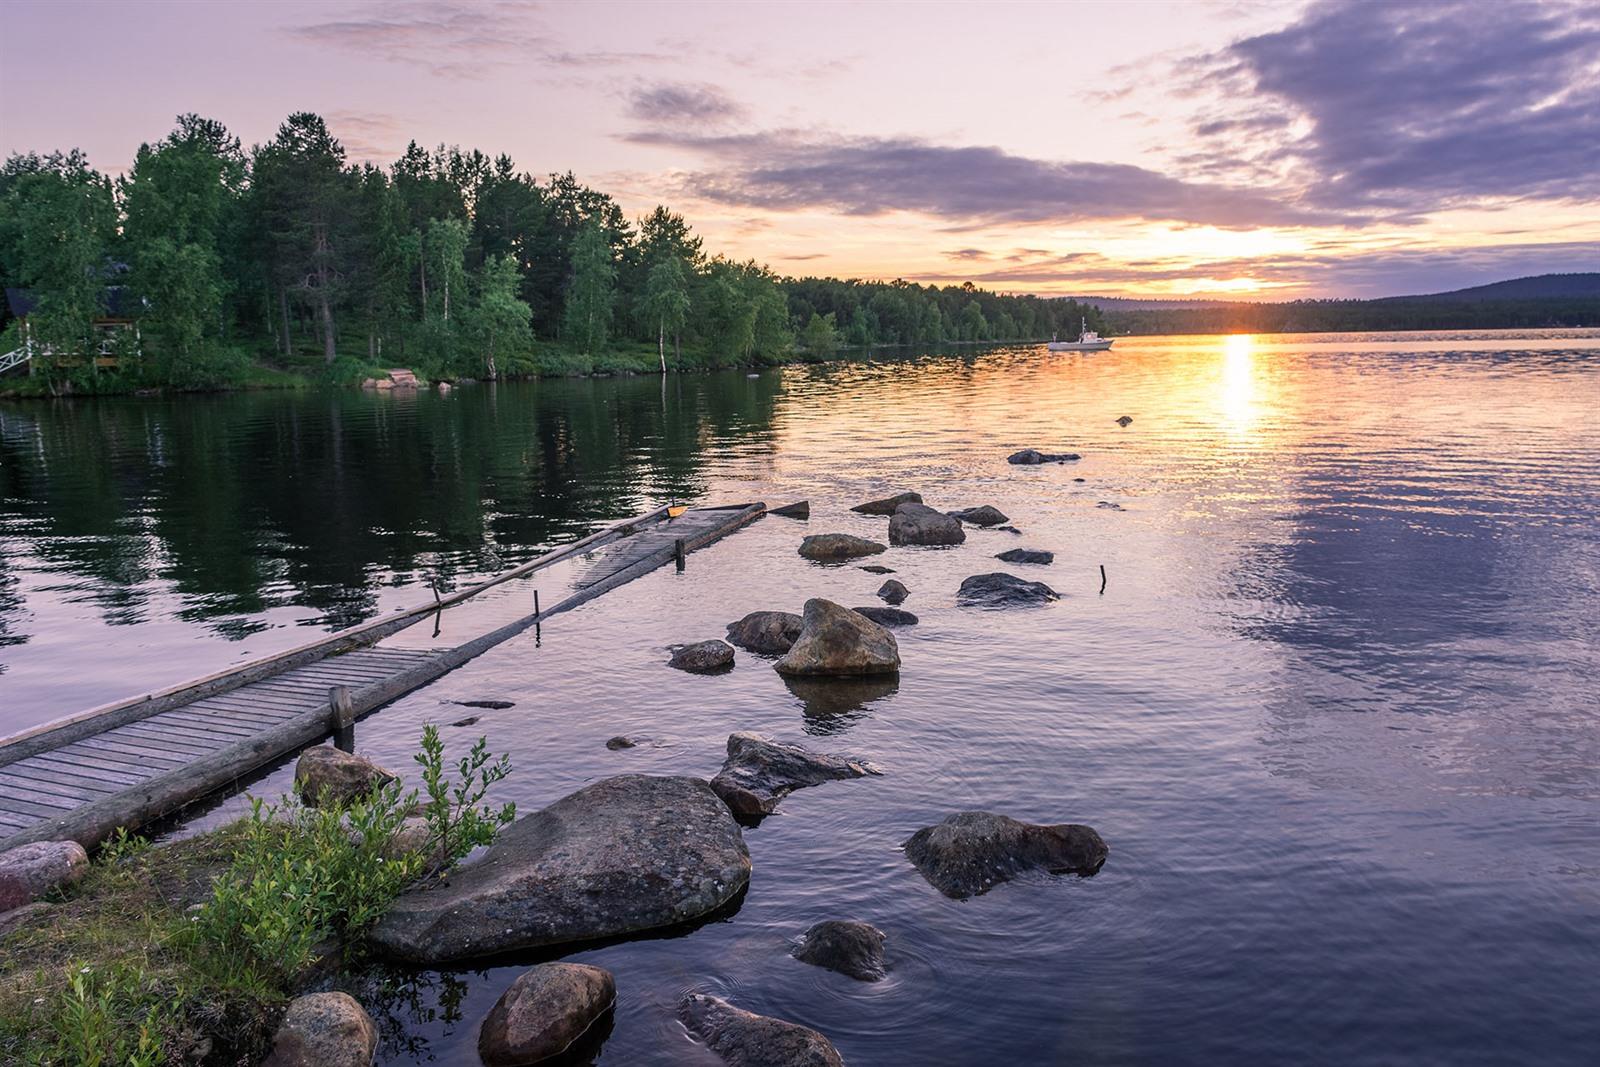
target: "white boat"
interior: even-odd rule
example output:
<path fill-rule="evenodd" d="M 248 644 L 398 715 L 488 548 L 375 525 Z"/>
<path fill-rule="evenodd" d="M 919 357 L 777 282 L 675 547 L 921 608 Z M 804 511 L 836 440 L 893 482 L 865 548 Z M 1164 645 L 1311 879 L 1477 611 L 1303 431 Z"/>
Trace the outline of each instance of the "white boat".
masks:
<path fill-rule="evenodd" d="M 1086 319 L 1081 319 L 1080 335 L 1077 341 L 1061 341 L 1054 338 L 1047 343 L 1047 350 L 1052 351 L 1103 351 L 1111 348 L 1114 340 L 1101 338 L 1097 332 L 1087 330 Z"/>

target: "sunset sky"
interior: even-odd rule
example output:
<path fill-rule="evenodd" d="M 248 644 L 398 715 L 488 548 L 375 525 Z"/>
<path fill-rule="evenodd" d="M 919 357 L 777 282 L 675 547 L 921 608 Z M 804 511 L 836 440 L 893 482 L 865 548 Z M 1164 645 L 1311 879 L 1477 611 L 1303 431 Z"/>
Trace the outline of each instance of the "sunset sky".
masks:
<path fill-rule="evenodd" d="M 1429 292 L 1533 273 L 1600 269 L 1600 4 L 1577 2 L 1299 3 L 299 3 L 6 2 L 0 71 L 0 152 L 82 147 L 102 171 L 126 168 L 140 142 L 165 135 L 179 111 L 221 119 L 248 144 L 266 140 L 290 110 L 321 112 L 355 161 L 391 162 L 411 139 L 507 153 L 533 174 L 569 169 L 637 214 L 662 201 L 685 214 L 714 251 L 767 261 L 777 272 L 978 283 L 994 289 L 1055 294 L 1326 296 Z"/>

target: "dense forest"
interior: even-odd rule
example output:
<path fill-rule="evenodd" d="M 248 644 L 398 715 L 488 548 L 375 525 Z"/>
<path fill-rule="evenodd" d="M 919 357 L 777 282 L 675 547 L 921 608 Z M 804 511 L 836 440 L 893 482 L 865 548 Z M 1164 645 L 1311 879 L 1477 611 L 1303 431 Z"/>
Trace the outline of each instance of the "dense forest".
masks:
<path fill-rule="evenodd" d="M 1159 306 L 1159 302 L 1108 301 L 1101 311 L 1108 328 L 1122 334 L 1202 334 L 1240 332 L 1278 333 L 1406 330 L 1501 329 L 1600 326 L 1600 274 L 1566 274 L 1524 278 L 1445 293 L 1363 300 L 1306 300 L 1276 303 L 1213 302 L 1198 306 Z"/>
<path fill-rule="evenodd" d="M 264 144 L 247 149 L 218 122 L 185 114 L 165 139 L 142 145 L 126 174 L 114 180 L 92 168 L 82 152 L 12 155 L 0 169 L 0 278 L 7 290 L 0 355 L 28 346 L 34 385 L 54 392 L 162 386 L 200 389 L 267 380 L 275 373 L 353 381 L 384 367 L 407 367 L 430 379 L 722 366 L 827 357 L 841 346 L 1039 338 L 1075 330 L 1081 315 L 1100 325 L 1097 311 L 1071 302 L 908 283 L 781 278 L 761 264 L 709 254 L 683 218 L 662 206 L 633 221 L 612 198 L 564 174 L 537 180 L 504 155 L 411 145 L 390 168 L 352 164 L 320 116 L 297 112 Z"/>

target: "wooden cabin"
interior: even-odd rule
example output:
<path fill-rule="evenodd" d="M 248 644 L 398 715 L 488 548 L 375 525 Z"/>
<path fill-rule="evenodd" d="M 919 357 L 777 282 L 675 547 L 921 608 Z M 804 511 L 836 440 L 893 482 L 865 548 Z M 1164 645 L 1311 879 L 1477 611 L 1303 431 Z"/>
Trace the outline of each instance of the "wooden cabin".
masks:
<path fill-rule="evenodd" d="M 94 342 L 92 351 L 64 354 L 53 362 L 59 366 L 78 366 L 90 358 L 96 368 L 117 369 L 127 330 L 132 332 L 135 353 L 140 351 L 138 326 L 135 317 L 138 302 L 127 286 L 108 285 L 103 288 L 100 313 L 93 320 L 91 326 Z M 19 322 L 23 346 L 12 353 L 0 353 L 0 375 L 26 363 L 32 373 L 32 359 L 36 352 L 29 330 L 28 318 L 38 304 L 32 293 L 27 289 L 7 287 L 5 291 L 6 302 L 11 315 Z"/>

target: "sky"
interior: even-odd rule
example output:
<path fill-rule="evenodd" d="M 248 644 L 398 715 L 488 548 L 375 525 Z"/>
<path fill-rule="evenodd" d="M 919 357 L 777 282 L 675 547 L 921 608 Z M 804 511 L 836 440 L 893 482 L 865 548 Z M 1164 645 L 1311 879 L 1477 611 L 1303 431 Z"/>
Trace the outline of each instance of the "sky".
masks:
<path fill-rule="evenodd" d="M 1433 292 L 1530 274 L 1600 269 L 1600 5 L 1590 0 L 1257 3 L 1251 0 L 1046 3 L 604 3 L 509 2 L 365 3 L 7 0 L 0 9 L 0 154 L 82 147 L 100 170 L 119 173 L 183 111 L 223 120 L 247 145 L 268 140 L 290 111 L 320 112 L 354 160 L 390 164 L 411 140 L 507 154 L 533 175 L 570 170 L 638 215 L 661 202 L 686 216 L 714 252 L 766 262 L 777 272 L 978 284 L 1005 292 L 1282 299 Z"/>

